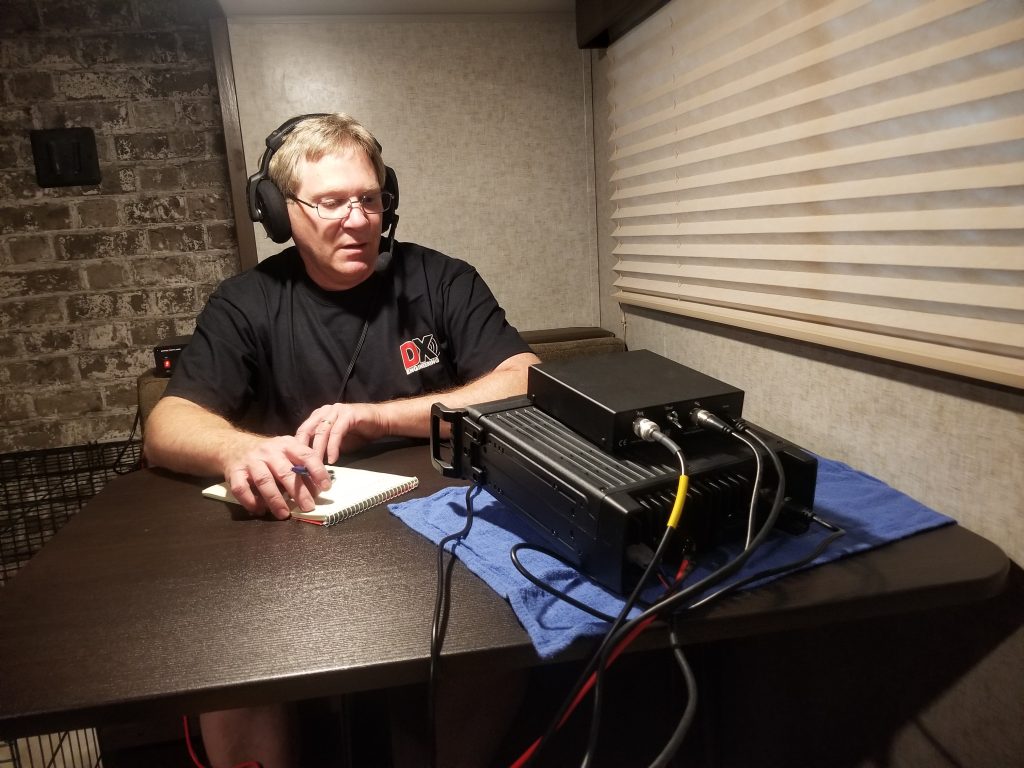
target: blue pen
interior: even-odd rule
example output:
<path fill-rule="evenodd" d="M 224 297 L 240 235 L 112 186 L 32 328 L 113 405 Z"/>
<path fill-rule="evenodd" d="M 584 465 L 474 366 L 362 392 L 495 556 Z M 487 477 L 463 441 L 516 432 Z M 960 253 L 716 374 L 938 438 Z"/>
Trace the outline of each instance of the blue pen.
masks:
<path fill-rule="evenodd" d="M 295 465 L 291 467 L 291 471 L 302 476 L 309 476 L 309 470 L 305 466 L 301 465 Z M 332 469 L 327 469 L 329 476 L 333 479 L 334 477 L 334 473 Z"/>

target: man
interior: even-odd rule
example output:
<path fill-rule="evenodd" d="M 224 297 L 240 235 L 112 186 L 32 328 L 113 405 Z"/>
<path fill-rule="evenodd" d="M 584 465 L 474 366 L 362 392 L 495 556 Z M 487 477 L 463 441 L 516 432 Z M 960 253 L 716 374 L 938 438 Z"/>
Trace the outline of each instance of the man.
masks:
<path fill-rule="evenodd" d="M 331 482 L 324 464 L 336 462 L 342 452 L 383 437 L 428 437 L 430 404 L 439 401 L 454 407 L 525 393 L 528 366 L 539 361 L 508 322 L 488 288 L 470 265 L 413 244 L 390 242 L 390 253 L 381 254 L 382 217 L 393 203 L 378 145 L 365 128 L 344 114 L 309 116 L 293 126 L 269 159 L 269 177 L 283 198 L 294 245 L 246 272 L 225 281 L 211 297 L 163 397 L 147 420 L 145 450 L 149 464 L 195 475 L 221 474 L 247 511 L 286 519 L 291 499 L 306 511 L 314 507 L 314 492 L 292 468 L 301 464 L 316 487 L 328 488 Z M 201 717 L 204 741 L 215 767 L 255 758 L 270 766 L 290 765 L 287 716 L 282 707 L 210 713 Z"/>

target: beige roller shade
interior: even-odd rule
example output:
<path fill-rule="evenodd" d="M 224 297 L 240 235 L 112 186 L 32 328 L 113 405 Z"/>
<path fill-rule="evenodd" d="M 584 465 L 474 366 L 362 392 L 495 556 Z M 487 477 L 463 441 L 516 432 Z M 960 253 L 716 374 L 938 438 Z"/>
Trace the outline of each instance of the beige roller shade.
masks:
<path fill-rule="evenodd" d="M 675 0 L 609 48 L 612 191 L 618 301 L 823 344 L 1016 387 L 1024 387 L 1024 4 L 1018 0 L 864 1 L 728 0 L 712 3 Z"/>

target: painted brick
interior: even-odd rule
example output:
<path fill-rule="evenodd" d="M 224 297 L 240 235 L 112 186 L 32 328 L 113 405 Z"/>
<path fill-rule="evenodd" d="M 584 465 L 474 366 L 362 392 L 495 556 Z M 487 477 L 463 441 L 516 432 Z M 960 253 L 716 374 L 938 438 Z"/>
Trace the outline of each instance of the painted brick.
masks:
<path fill-rule="evenodd" d="M 18 148 L 24 144 L 19 140 L 14 140 L 4 137 L 0 137 L 0 168 L 9 168 L 21 164 L 21 155 Z"/>
<path fill-rule="evenodd" d="M 223 249 L 232 250 L 237 248 L 237 238 L 235 224 L 221 223 L 211 223 L 206 227 L 208 244 L 211 249 Z"/>
<path fill-rule="evenodd" d="M 181 114 L 180 123 L 191 126 L 211 126 L 216 128 L 221 125 L 221 118 L 219 106 L 216 100 L 212 98 L 198 98 L 196 99 L 181 99 L 180 104 Z"/>
<path fill-rule="evenodd" d="M 74 370 L 71 356 L 63 356 L 50 358 L 8 362 L 0 364 L 0 383 L 12 386 L 25 385 L 37 386 L 59 384 L 73 380 Z"/>
<path fill-rule="evenodd" d="M 17 277 L 23 293 L 0 300 L 0 363 L 34 363 L 2 371 L 23 380 L 17 386 L 2 385 L 3 395 L 16 398 L 0 417 L 0 451 L 52 447 L 127 437 L 135 411 L 135 376 L 152 366 L 152 346 L 160 340 L 193 332 L 196 314 L 223 274 L 238 271 L 231 208 L 215 198 L 191 199 L 204 192 L 230 200 L 224 173 L 226 163 L 207 17 L 222 14 L 215 0 L 0 0 L 0 170 L 13 172 L 0 175 L 0 266 Z M 87 125 L 95 130 L 103 180 L 95 186 L 40 190 L 35 182 L 28 129 Z M 27 291 L 68 288 L 75 273 L 90 287 L 49 296 L 31 295 Z M 137 266 L 145 277 L 147 289 L 117 289 L 122 276 L 134 280 Z M 40 416 L 26 409 L 26 399 L 42 396 L 51 416 Z M 83 382 L 79 364 L 86 354 L 93 378 Z M 167 187 L 180 171 L 180 188 Z M 193 219 L 205 212 L 218 218 Z"/>
<path fill-rule="evenodd" d="M 12 132 L 29 129 L 33 127 L 33 116 L 31 107 L 0 104 L 0 130 L 7 132 Z M 28 142 L 28 136 L 25 136 L 23 141 Z"/>
<path fill-rule="evenodd" d="M 232 218 L 232 214 L 229 197 L 226 192 L 216 194 L 188 195 L 188 217 L 192 220 L 208 221 L 227 220 Z"/>
<path fill-rule="evenodd" d="M 43 330 L 19 333 L 21 341 L 26 353 L 30 355 L 52 355 L 56 353 L 76 351 L 79 346 L 75 330 L 70 328 L 49 328 Z"/>
<path fill-rule="evenodd" d="M 163 223 L 182 221 L 188 218 L 184 198 L 177 196 L 168 197 L 148 197 L 123 203 L 123 214 L 128 225 L 136 224 Z"/>
<path fill-rule="evenodd" d="M 170 137 L 165 133 L 139 133 L 117 136 L 114 141 L 115 155 L 118 160 L 127 161 L 166 159 L 173 156 Z"/>
<path fill-rule="evenodd" d="M 20 344 L 20 334 L 4 333 L 0 335 L 0 359 L 12 359 L 23 355 L 24 351 Z"/>
<path fill-rule="evenodd" d="M 122 411 L 106 411 L 99 413 L 86 415 L 79 419 L 61 419 L 59 423 L 59 439 L 62 445 L 80 445 L 90 442 L 109 442 L 117 440 L 123 440 L 128 434 L 134 419 L 134 410 L 127 409 Z"/>
<path fill-rule="evenodd" d="M 82 59 L 87 66 L 106 65 L 154 65 L 175 63 L 178 59 L 178 38 L 172 33 L 157 33 L 133 32 L 114 35 L 95 35 L 88 38 L 88 43 L 82 47 Z"/>
<path fill-rule="evenodd" d="M 30 174 L 34 189 L 30 188 L 29 192 L 35 194 L 36 201 L 65 199 L 72 203 L 76 200 L 85 197 L 98 197 L 102 192 L 102 175 L 100 185 L 79 185 L 63 187 L 53 187 L 41 188 L 36 186 L 36 177 L 33 170 Z"/>
<path fill-rule="evenodd" d="M 212 46 L 210 36 L 199 31 L 188 30 L 179 33 L 180 49 L 180 62 L 185 63 L 197 63 L 204 64 L 213 60 Z"/>
<path fill-rule="evenodd" d="M 122 0 L 47 0 L 39 4 L 43 25 L 48 30 L 93 29 L 130 28 L 134 22 L 131 4 Z"/>
<path fill-rule="evenodd" d="M 133 346 L 146 347 L 152 347 L 165 340 L 182 334 L 177 332 L 175 321 L 167 318 L 157 319 L 132 324 L 130 328 L 130 341 Z"/>
<path fill-rule="evenodd" d="M 217 5 L 206 0 L 178 0 L 172 3 L 161 0 L 138 0 L 138 11 L 140 22 L 147 27 L 159 27 L 185 25 L 205 27 L 206 21 L 209 17 L 221 15 Z"/>
<path fill-rule="evenodd" d="M 41 27 L 40 18 L 36 3 L 31 0 L 4 0 L 4 33 L 14 35 L 21 33 L 38 31 Z"/>
<path fill-rule="evenodd" d="M 0 68 L 7 70 L 12 68 L 18 57 L 19 41 L 8 38 L 6 39 L 0 39 Z"/>
<path fill-rule="evenodd" d="M 59 69 L 75 68 L 81 66 L 77 42 L 71 38 L 53 36 L 45 38 L 27 38 L 19 40 L 4 40 L 6 53 L 5 68 L 36 68 Z"/>
<path fill-rule="evenodd" d="M 183 186 L 181 168 L 165 164 L 157 167 L 139 167 L 138 172 L 138 180 L 140 191 L 147 192 L 174 191 L 181 190 Z"/>
<path fill-rule="evenodd" d="M 148 315 L 149 303 L 147 295 L 142 292 L 109 292 L 85 294 L 69 297 L 67 301 L 68 318 L 72 322 L 87 320 L 99 320 L 113 318 L 121 318 L 144 317 Z"/>
<path fill-rule="evenodd" d="M 177 287 L 153 291 L 152 296 L 155 306 L 160 313 L 165 315 L 184 314 L 194 314 L 202 306 L 197 303 L 195 290 L 191 287 Z"/>
<path fill-rule="evenodd" d="M 134 263 L 134 271 L 137 285 L 151 285 L 168 286 L 194 283 L 196 270 L 194 262 L 192 258 L 180 256 L 170 256 L 166 257 L 155 257 L 148 259 L 136 259 Z"/>
<path fill-rule="evenodd" d="M 133 103 L 132 110 L 134 118 L 133 124 L 138 128 L 157 128 L 166 130 L 177 122 L 177 115 L 175 101 L 168 99 L 160 99 Z"/>
<path fill-rule="evenodd" d="M 151 250 L 155 252 L 165 252 L 169 251 L 182 252 L 197 252 L 205 249 L 205 244 L 202 225 L 187 225 L 163 227 L 155 227 L 149 231 Z"/>
<path fill-rule="evenodd" d="M 25 280 L 25 293 L 35 295 L 75 291 L 83 287 L 78 269 L 72 267 L 61 266 L 50 268 L 33 270 L 22 273 Z"/>
<path fill-rule="evenodd" d="M 65 321 L 61 301 L 56 297 L 42 297 L 17 300 L 0 301 L 0 328 L 23 328 L 40 325 L 51 324 L 61 324 Z"/>
<path fill-rule="evenodd" d="M 97 155 L 99 162 L 101 173 L 105 173 L 106 167 L 112 163 L 116 162 L 116 158 L 114 148 L 114 137 L 110 135 L 99 134 L 96 136 L 97 150 Z"/>
<path fill-rule="evenodd" d="M 13 296 L 20 296 L 28 293 L 26 275 L 22 272 L 15 272 L 11 270 L 3 270 L 0 274 L 0 298 L 9 298 Z"/>
<path fill-rule="evenodd" d="M 112 409 L 135 408 L 138 403 L 138 391 L 134 380 L 127 379 L 116 383 L 102 386 L 100 390 L 102 396 L 104 408 Z"/>
<path fill-rule="evenodd" d="M 61 422 L 54 420 L 46 422 L 33 418 L 26 423 L 14 425 L 10 425 L 5 429 L 0 431 L 0 451 L 6 453 L 25 450 L 33 450 L 74 445 L 62 442 Z"/>
<path fill-rule="evenodd" d="M 80 354 L 78 362 L 78 369 L 83 379 L 88 381 L 107 380 L 138 374 L 152 367 L 152 357 L 146 350 L 136 349 L 109 352 L 89 353 Z"/>
<path fill-rule="evenodd" d="M 103 228 L 113 228 L 119 225 L 117 200 L 110 198 L 102 198 L 94 200 L 84 201 L 75 205 L 79 226 L 86 229 Z"/>
<path fill-rule="evenodd" d="M 16 264 L 24 264 L 53 261 L 55 258 L 52 240 L 47 234 L 37 236 L 13 237 L 7 240 L 12 261 Z"/>
<path fill-rule="evenodd" d="M 206 135 L 207 154 L 211 156 L 226 157 L 227 151 L 223 133 L 222 131 L 209 131 Z"/>
<path fill-rule="evenodd" d="M 79 348 L 87 350 L 104 350 L 114 348 L 122 348 L 131 346 L 130 340 L 132 323 L 117 322 L 115 323 L 103 323 L 81 327 L 77 333 L 78 344 Z"/>
<path fill-rule="evenodd" d="M 5 419 L 14 421 L 32 418 L 36 415 L 34 408 L 33 398 L 27 394 L 5 394 L 0 397 L 0 410 L 4 415 Z"/>
<path fill-rule="evenodd" d="M 77 189 L 82 189 L 84 194 L 95 194 L 104 196 L 120 194 L 133 189 L 124 189 L 121 178 L 119 174 L 107 170 L 102 172 L 101 183 L 95 187 L 80 187 Z"/>
<path fill-rule="evenodd" d="M 23 168 L 0 171 L 0 199 L 5 199 L 12 202 L 17 199 L 34 201 L 42 197 L 53 197 L 54 195 L 50 190 L 42 189 L 37 186 L 34 169 Z"/>
<path fill-rule="evenodd" d="M 33 102 L 53 98 L 55 91 L 53 78 L 48 72 L 28 72 L 17 72 L 4 77 L 7 92 L 12 100 L 16 102 L 21 101 Z"/>
<path fill-rule="evenodd" d="M 0 234 L 7 234 L 37 231 L 69 229 L 72 225 L 72 216 L 70 207 L 65 203 L 54 202 L 31 205 L 15 206 L 6 206 L 0 207 Z"/>
<path fill-rule="evenodd" d="M 102 410 L 103 404 L 101 393 L 96 389 L 72 389 L 58 390 L 36 395 L 34 399 L 35 412 L 41 417 L 55 416 L 78 415 Z"/>
<path fill-rule="evenodd" d="M 184 319 L 178 318 L 174 320 L 175 330 L 171 336 L 188 336 L 194 333 L 196 325 L 195 318 Z M 209 296 L 203 295 L 198 297 L 201 304 L 204 304 Z"/>
<path fill-rule="evenodd" d="M 42 124 L 51 127 L 91 127 L 98 132 L 106 132 L 111 130 L 128 128 L 129 122 L 127 103 L 122 101 L 105 102 L 63 102 L 51 104 L 41 104 L 37 107 Z"/>
<path fill-rule="evenodd" d="M 130 167 L 117 169 L 117 176 L 120 188 L 123 193 L 138 191 L 138 183 L 135 169 Z"/>
<path fill-rule="evenodd" d="M 227 278 L 239 273 L 240 265 L 237 253 L 227 253 L 207 258 L 198 266 L 197 277 L 200 281 L 209 284 L 218 284 Z"/>
<path fill-rule="evenodd" d="M 146 232 L 137 229 L 83 234 L 65 235 L 56 237 L 56 250 L 58 258 L 67 260 L 76 259 L 96 259 L 109 258 L 122 255 L 135 255 L 147 252 Z"/>
<path fill-rule="evenodd" d="M 106 99 L 119 99 L 130 100 L 149 90 L 148 80 L 143 76 L 134 72 L 116 72 L 84 71 L 57 74 L 57 91 L 70 101 L 92 101 Z"/>
<path fill-rule="evenodd" d="M 174 153 L 177 157 L 205 157 L 207 153 L 206 131 L 183 131 L 170 136 Z"/>
<path fill-rule="evenodd" d="M 88 288 L 105 290 L 110 289 L 130 287 L 132 283 L 128 272 L 123 264 L 114 262 L 107 262 L 88 266 L 85 269 Z"/>
<path fill-rule="evenodd" d="M 221 158 L 215 159 L 185 162 L 182 167 L 185 188 L 189 189 L 194 188 L 218 187 L 225 188 L 229 186 L 229 178 L 226 162 Z"/>
<path fill-rule="evenodd" d="M 148 73 L 144 76 L 143 94 L 154 97 L 186 97 L 211 96 L 216 94 L 216 82 L 214 73 L 210 71 L 159 71 Z"/>

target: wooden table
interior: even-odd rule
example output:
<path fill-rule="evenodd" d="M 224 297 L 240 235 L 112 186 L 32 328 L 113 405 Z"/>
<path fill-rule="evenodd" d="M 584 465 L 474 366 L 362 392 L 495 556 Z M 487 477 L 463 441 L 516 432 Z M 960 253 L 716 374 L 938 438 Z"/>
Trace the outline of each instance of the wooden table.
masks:
<path fill-rule="evenodd" d="M 436 580 L 436 548 L 380 506 L 332 528 L 248 518 L 238 509 L 200 497 L 206 482 L 153 469 L 116 478 L 0 592 L 0 738 L 146 718 L 384 688 L 426 680 Z M 998 593 L 1005 581 L 1010 562 L 998 547 L 960 527 L 952 525 L 781 580 L 760 589 L 733 595 L 692 620 L 686 636 L 696 643 L 983 599 Z M 470 659 L 513 665 L 539 664 L 529 639 L 506 603 L 459 563 L 452 582 L 452 606 L 444 652 L 447 665 Z M 428 495 L 451 483 L 430 467 L 428 447 L 419 445 L 363 458 L 352 465 L 419 476 L 417 495 Z M 580 642 L 566 656 L 581 656 L 590 645 Z"/>

